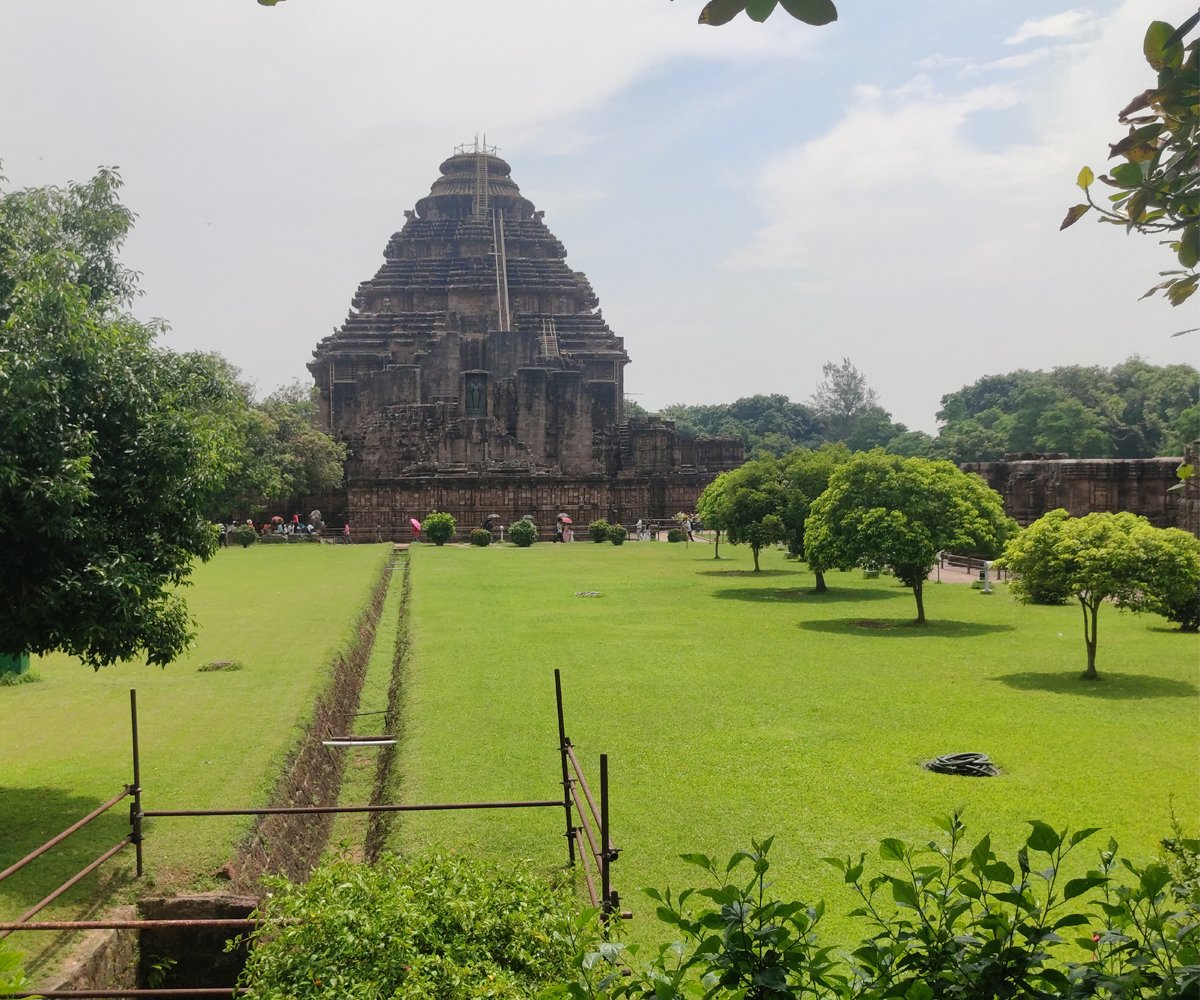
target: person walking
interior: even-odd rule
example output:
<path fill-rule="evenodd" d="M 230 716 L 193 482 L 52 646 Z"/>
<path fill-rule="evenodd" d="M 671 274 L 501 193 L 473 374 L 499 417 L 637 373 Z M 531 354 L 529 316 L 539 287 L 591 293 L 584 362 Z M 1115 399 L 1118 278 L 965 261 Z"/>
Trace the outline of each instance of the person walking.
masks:
<path fill-rule="evenodd" d="M 351 527 L 349 521 L 346 521 L 342 531 L 343 543 L 349 544 L 351 537 Z"/>

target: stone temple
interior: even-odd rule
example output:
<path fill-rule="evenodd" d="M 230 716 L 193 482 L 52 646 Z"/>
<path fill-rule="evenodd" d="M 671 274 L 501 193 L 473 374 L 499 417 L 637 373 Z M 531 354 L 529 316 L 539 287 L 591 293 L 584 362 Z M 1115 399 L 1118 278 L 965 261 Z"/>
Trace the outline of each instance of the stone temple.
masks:
<path fill-rule="evenodd" d="M 436 509 L 452 513 L 463 530 L 479 525 L 491 513 L 506 525 L 528 513 L 548 535 L 559 512 L 567 512 L 579 526 L 599 517 L 626 524 L 694 510 L 697 495 L 717 473 L 744 461 L 740 439 L 681 440 L 669 421 L 629 422 L 624 417 L 624 368 L 631 361 L 622 340 L 607 325 L 587 277 L 566 264 L 566 250 L 510 176 L 510 166 L 489 146 L 477 144 L 459 149 L 440 166 L 440 175 L 388 242 L 380 270 L 357 288 L 345 323 L 319 343 L 308 366 L 319 389 L 323 423 L 349 447 L 344 497 L 324 499 L 329 513 L 340 504 L 359 537 L 408 538 L 410 521 Z"/>

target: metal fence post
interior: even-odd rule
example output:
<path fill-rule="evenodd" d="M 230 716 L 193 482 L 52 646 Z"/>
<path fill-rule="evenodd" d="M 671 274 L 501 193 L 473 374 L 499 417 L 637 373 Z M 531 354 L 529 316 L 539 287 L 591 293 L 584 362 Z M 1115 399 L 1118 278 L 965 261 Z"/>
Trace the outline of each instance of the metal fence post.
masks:
<path fill-rule="evenodd" d="M 574 826 L 572 816 L 570 778 L 568 768 L 568 753 L 569 741 L 565 733 L 565 726 L 561 685 L 560 669 L 555 668 L 554 673 L 562 780 L 567 842 L 568 848 L 568 862 L 573 867 L 575 862 Z"/>
<path fill-rule="evenodd" d="M 142 846 L 143 834 L 143 815 L 141 798 L 140 761 L 136 689 L 130 689 L 133 784 L 131 790 L 134 799 L 130 806 L 131 842 L 135 845 L 136 865 L 136 877 L 143 877 L 143 850 Z"/>

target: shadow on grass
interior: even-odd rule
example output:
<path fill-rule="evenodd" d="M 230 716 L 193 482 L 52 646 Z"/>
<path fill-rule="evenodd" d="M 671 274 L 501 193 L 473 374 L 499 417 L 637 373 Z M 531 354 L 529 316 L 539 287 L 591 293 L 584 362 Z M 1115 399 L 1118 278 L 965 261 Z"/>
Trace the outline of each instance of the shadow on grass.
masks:
<path fill-rule="evenodd" d="M 24 909 L 43 898 L 114 845 L 129 832 L 129 806 L 127 800 L 118 803 L 105 813 L 0 883 L 0 909 Z M 0 787 L 0 870 L 5 869 L 72 825 L 103 803 L 104 799 L 74 795 L 57 788 L 45 787 L 21 788 Z M 100 868 L 101 873 L 118 864 L 118 858 L 132 857 L 133 847 L 129 847 Z M 95 882 L 98 875 L 92 874 L 76 892 L 88 892 L 85 887 Z"/>
<path fill-rule="evenodd" d="M 1069 668 L 1044 673 L 1028 671 L 998 676 L 994 680 L 1016 689 L 1112 700 L 1131 700 L 1157 698 L 1195 697 L 1200 691 L 1193 683 L 1177 679 L 1147 675 L 1107 672 L 1100 666 L 1098 681 L 1081 680 L 1082 668 L 1073 669 Z"/>
<path fill-rule="evenodd" d="M 725 570 L 713 570 L 701 571 L 700 575 L 724 577 L 745 578 L 756 579 L 769 577 L 788 576 L 800 576 L 805 574 L 803 570 L 760 570 L 756 572 L 752 570 L 734 569 Z"/>
<path fill-rule="evenodd" d="M 1013 625 L 936 619 L 931 619 L 924 625 L 917 625 L 912 618 L 892 619 L 841 618 L 799 622 L 796 627 L 806 630 L 833 634 L 890 638 L 935 638 L 976 636 L 1011 631 L 1015 630 Z"/>
<path fill-rule="evenodd" d="M 822 604 L 849 601 L 868 601 L 889 599 L 904 595 L 904 591 L 871 589 L 863 590 L 829 590 L 824 593 L 818 593 L 810 588 L 728 588 L 712 592 L 717 599 L 759 602 L 795 602 L 802 601 Z"/>

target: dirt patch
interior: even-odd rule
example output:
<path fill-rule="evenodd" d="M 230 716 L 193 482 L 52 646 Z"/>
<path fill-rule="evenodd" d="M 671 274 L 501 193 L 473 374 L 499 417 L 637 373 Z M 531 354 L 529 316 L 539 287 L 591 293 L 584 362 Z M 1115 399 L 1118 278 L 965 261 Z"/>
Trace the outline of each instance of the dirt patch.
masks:
<path fill-rule="evenodd" d="M 893 627 L 892 623 L 876 620 L 857 620 L 850 623 L 856 627 L 867 629 L 890 629 Z"/>

